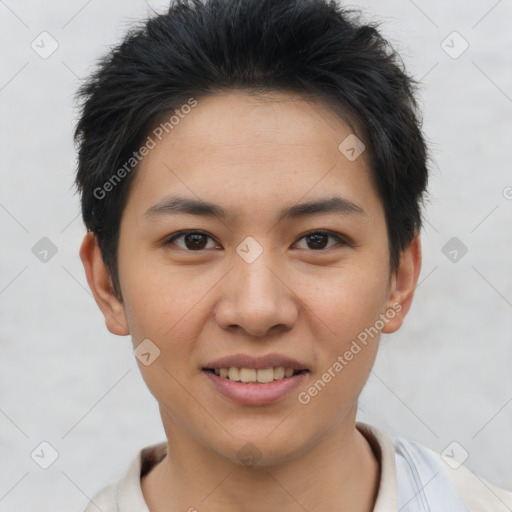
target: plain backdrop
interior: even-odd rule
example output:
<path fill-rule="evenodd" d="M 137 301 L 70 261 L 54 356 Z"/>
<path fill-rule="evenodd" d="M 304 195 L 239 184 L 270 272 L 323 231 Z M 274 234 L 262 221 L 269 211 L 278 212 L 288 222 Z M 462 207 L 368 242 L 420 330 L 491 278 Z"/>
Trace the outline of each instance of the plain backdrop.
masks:
<path fill-rule="evenodd" d="M 23 2 L 0 0 L 0 167 L 1 177 L 0 200 L 0 510 L 8 512 L 81 511 L 90 497 L 108 483 L 119 478 L 140 448 L 165 439 L 156 403 L 141 378 L 128 337 L 111 336 L 88 289 L 78 251 L 85 230 L 80 218 L 78 199 L 72 186 L 76 161 L 71 137 L 76 115 L 72 98 L 82 79 L 92 71 L 96 60 L 118 41 L 135 20 L 165 9 L 165 2 L 135 0 Z M 414 304 L 401 331 L 384 337 L 375 367 L 361 397 L 359 419 L 373 424 L 391 435 L 402 434 L 440 452 L 451 445 L 468 452 L 464 465 L 495 484 L 512 489 L 512 177 L 512 1 L 370 0 L 346 4 L 363 8 L 367 20 L 383 22 L 381 29 L 399 51 L 410 73 L 423 83 L 419 97 L 424 116 L 424 127 L 432 152 L 430 193 L 423 236 L 423 268 Z M 47 470 L 40 467 L 57 458 Z"/>

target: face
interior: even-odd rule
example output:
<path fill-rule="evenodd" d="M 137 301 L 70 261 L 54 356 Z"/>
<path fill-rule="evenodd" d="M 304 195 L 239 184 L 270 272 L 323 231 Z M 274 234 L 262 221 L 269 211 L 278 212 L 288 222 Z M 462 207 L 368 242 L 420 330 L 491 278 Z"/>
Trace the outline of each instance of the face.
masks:
<path fill-rule="evenodd" d="M 138 170 L 121 220 L 118 257 L 122 303 L 107 295 L 98 299 L 110 330 L 118 334 L 130 333 L 135 347 L 142 346 L 145 360 L 138 362 L 144 379 L 159 404 L 168 438 L 199 445 L 206 450 L 236 462 L 241 448 L 249 441 L 257 447 L 261 462 L 271 464 L 295 458 L 339 429 L 353 427 L 358 396 L 367 379 L 377 352 L 380 333 L 398 329 L 406 312 L 419 270 L 419 242 L 415 241 L 396 274 L 390 271 L 387 231 L 383 207 L 372 182 L 365 151 L 357 158 L 338 147 L 353 131 L 325 105 L 296 95 L 278 93 L 256 96 L 241 92 L 230 92 L 203 98 L 145 157 Z M 94 287 L 92 264 L 87 274 Z"/>

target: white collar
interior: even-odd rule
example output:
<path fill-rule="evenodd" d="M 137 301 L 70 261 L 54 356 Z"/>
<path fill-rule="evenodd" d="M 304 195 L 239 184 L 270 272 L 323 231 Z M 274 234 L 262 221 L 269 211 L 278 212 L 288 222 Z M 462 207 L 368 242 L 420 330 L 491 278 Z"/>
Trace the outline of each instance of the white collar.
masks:
<path fill-rule="evenodd" d="M 447 462 L 436 452 L 416 442 L 400 436 L 389 437 L 384 433 L 371 425 L 361 422 L 356 422 L 356 427 L 370 444 L 380 464 L 380 476 L 378 492 L 373 512 L 495 512 L 512 510 L 512 492 L 493 485 L 464 467 L 453 469 L 448 468 Z M 167 444 L 163 442 L 143 448 L 139 451 L 122 479 L 106 487 L 95 496 L 84 512 L 91 512 L 99 509 L 105 512 L 149 512 L 141 487 L 141 477 L 165 457 Z"/>
<path fill-rule="evenodd" d="M 397 512 L 397 492 L 395 458 L 393 445 L 389 437 L 374 427 L 362 422 L 357 422 L 356 426 L 370 443 L 380 462 L 381 472 L 379 488 L 375 506 L 373 512 Z M 150 512 L 144 499 L 140 482 L 142 469 L 146 473 L 165 456 L 167 443 L 163 442 L 143 448 L 137 453 L 124 477 L 120 480 L 117 489 L 117 501 L 120 512 L 136 511 L 141 512 Z"/>

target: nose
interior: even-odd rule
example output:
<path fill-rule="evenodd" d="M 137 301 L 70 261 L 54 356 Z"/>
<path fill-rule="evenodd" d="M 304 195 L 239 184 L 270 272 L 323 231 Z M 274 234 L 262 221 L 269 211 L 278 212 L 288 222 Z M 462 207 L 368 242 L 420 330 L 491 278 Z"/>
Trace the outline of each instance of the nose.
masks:
<path fill-rule="evenodd" d="M 249 263 L 242 258 L 237 256 L 234 262 L 234 267 L 222 281 L 222 292 L 215 309 L 215 318 L 220 327 L 234 332 L 238 330 L 255 337 L 262 337 L 292 329 L 297 321 L 299 313 L 299 301 L 286 277 L 283 268 L 267 257 L 265 251 L 256 260 Z"/>

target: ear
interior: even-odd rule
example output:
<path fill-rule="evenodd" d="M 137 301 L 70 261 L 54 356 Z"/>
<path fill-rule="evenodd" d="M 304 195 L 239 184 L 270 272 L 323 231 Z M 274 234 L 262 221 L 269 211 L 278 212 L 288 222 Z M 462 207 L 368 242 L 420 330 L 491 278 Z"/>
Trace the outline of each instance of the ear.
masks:
<path fill-rule="evenodd" d="M 399 267 L 392 276 L 387 304 L 387 312 L 386 316 L 388 320 L 382 330 L 385 333 L 391 333 L 397 331 L 401 326 L 411 306 L 421 267 L 422 256 L 421 255 L 421 244 L 419 235 L 417 232 L 408 248 L 401 253 Z M 394 316 L 390 317 L 393 312 Z"/>
<path fill-rule="evenodd" d="M 84 238 L 79 252 L 85 271 L 88 283 L 95 300 L 105 319 L 106 326 L 109 331 L 114 334 L 123 336 L 129 334 L 129 329 L 123 305 L 114 293 L 110 273 L 104 263 L 98 243 L 97 238 L 93 232 L 88 232 Z"/>

